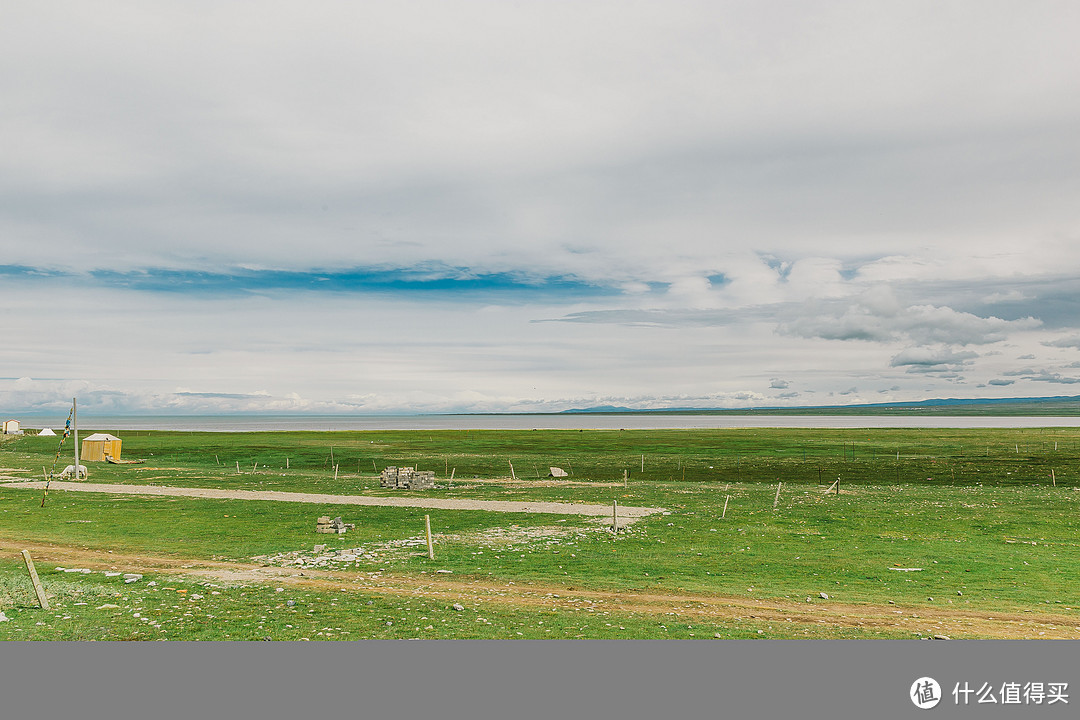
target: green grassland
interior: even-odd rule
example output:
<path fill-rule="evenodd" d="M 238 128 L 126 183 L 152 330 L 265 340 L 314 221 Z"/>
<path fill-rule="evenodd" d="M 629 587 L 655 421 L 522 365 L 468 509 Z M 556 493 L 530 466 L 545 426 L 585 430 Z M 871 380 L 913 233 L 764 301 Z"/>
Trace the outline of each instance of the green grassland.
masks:
<path fill-rule="evenodd" d="M 401 494 L 379 488 L 375 468 L 402 464 L 437 471 L 437 488 L 409 496 L 589 502 L 666 508 L 615 535 L 595 519 L 573 516 L 164 497 L 139 497 L 52 490 L 43 508 L 41 490 L 0 487 L 0 538 L 7 546 L 43 544 L 198 561 L 275 564 L 274 558 L 325 544 L 331 549 L 366 548 L 367 554 L 334 570 L 339 577 L 427 578 L 444 569 L 454 581 L 530 585 L 572 593 L 586 591 L 692 597 L 711 596 L 798 602 L 826 593 L 832 601 L 858 606 L 894 604 L 911 612 L 944 607 L 983 612 L 1047 612 L 1080 626 L 1080 593 L 1074 580 L 1080 567 L 1080 432 L 1072 429 L 986 430 L 866 430 L 757 429 L 642 431 L 404 431 L 312 433 L 226 433 L 122 432 L 124 458 L 146 458 L 145 465 L 89 464 L 92 482 L 378 495 Z M 688 615 L 611 608 L 517 606 L 478 599 L 455 611 L 446 598 L 387 594 L 373 587 L 337 589 L 195 579 L 162 571 L 131 585 L 96 573 L 75 575 L 40 566 L 53 610 L 40 610 L 17 552 L 0 561 L 0 639 L 352 639 L 372 637 L 912 637 L 911 630 L 826 626 L 803 620 L 784 623 L 746 616 L 694 620 Z M 0 446 L 0 474 L 31 479 L 52 465 L 59 439 L 26 436 Z M 336 514 L 357 525 L 345 535 L 315 535 L 314 519 Z M 433 561 L 419 548 L 394 543 L 423 538 L 425 513 L 430 515 L 438 551 Z M 568 485 L 546 481 L 551 464 L 569 471 Z M 481 482 L 509 478 L 511 462 L 519 482 Z M 840 494 L 825 492 L 839 476 Z M 71 463 L 67 444 L 60 465 Z"/>

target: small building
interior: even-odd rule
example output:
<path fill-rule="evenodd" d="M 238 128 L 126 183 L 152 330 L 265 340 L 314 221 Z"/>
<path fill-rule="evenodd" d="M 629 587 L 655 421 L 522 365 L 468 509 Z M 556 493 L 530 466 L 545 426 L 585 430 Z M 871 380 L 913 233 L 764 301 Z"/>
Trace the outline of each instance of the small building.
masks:
<path fill-rule="evenodd" d="M 11 419 L 9 420 L 3 421 L 3 434 L 23 434 L 18 420 Z"/>
<path fill-rule="evenodd" d="M 104 433 L 97 433 L 82 439 L 80 459 L 93 462 L 105 462 L 107 456 L 115 461 L 120 459 L 122 442 L 120 438 Z"/>
<path fill-rule="evenodd" d="M 57 434 L 50 428 L 43 428 L 38 434 L 38 436 L 49 436 L 53 437 Z"/>

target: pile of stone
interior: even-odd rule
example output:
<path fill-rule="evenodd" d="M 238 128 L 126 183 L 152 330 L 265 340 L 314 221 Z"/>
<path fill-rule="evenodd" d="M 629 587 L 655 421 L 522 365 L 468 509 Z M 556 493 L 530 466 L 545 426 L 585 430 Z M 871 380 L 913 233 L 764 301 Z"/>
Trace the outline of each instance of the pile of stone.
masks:
<path fill-rule="evenodd" d="M 356 525 L 349 523 L 344 523 L 341 517 L 337 517 L 333 519 L 327 516 L 322 516 L 317 519 L 316 533 L 329 534 L 344 534 L 347 529 L 354 529 Z"/>
<path fill-rule="evenodd" d="M 433 471 L 417 471 L 412 467 L 403 467 L 389 466 L 381 472 L 380 484 L 382 488 L 415 490 L 420 489 L 434 489 L 435 474 Z"/>

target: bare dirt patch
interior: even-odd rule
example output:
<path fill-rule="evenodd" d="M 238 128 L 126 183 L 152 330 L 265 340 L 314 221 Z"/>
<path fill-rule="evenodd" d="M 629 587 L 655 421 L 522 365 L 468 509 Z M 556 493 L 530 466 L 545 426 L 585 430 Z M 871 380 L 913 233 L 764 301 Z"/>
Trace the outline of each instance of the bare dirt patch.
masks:
<path fill-rule="evenodd" d="M 417 554 L 426 554 L 426 536 L 419 535 L 411 537 L 345 549 L 331 549 L 322 544 L 306 549 L 269 555 L 252 557 L 253 561 L 275 566 L 337 570 L 352 568 L 360 563 L 389 565 Z M 450 542 L 465 542 L 478 548 L 481 553 L 485 548 L 497 551 L 536 551 L 552 545 L 572 545 L 591 534 L 610 531 L 608 527 L 523 526 L 511 525 L 507 527 L 496 527 L 470 533 L 436 533 L 432 536 L 435 547 Z"/>

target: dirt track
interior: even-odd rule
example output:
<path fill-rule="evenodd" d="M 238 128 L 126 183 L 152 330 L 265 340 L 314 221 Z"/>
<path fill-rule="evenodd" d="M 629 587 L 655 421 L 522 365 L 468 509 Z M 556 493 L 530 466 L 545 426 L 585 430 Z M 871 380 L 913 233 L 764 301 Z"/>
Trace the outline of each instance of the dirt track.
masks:
<path fill-rule="evenodd" d="M 20 550 L 29 549 L 39 564 L 52 563 L 98 569 L 194 576 L 232 583 L 269 582 L 322 589 L 356 591 L 397 596 L 423 597 L 461 603 L 480 602 L 522 608 L 609 611 L 645 614 L 680 622 L 713 622 L 750 620 L 788 625 L 811 624 L 822 629 L 856 628 L 915 634 L 1008 639 L 1080 639 L 1080 618 L 1060 612 L 1046 611 L 1017 613 L 991 612 L 939 606 L 854 605 L 822 600 L 806 602 L 677 592 L 584 590 L 551 583 L 537 584 L 497 581 L 487 578 L 454 578 L 442 575 L 392 575 L 378 571 L 367 573 L 286 568 L 178 557 L 139 555 L 53 544 L 25 543 L 15 538 L 0 536 L 0 553 L 17 556 Z"/>
<path fill-rule="evenodd" d="M 53 481 L 49 487 L 53 491 L 97 492 L 104 493 L 167 496 L 178 496 L 243 500 L 260 500 L 334 505 L 387 506 L 458 510 L 475 510 L 595 516 L 611 516 L 612 507 L 606 505 L 571 503 L 507 501 L 464 499 L 384 497 L 357 495 L 339 495 L 287 492 L 174 487 Z M 662 508 L 618 506 L 619 520 L 630 522 L 653 514 L 664 512 Z M 0 482 L 0 486 L 36 489 L 44 489 L 43 481 Z"/>

